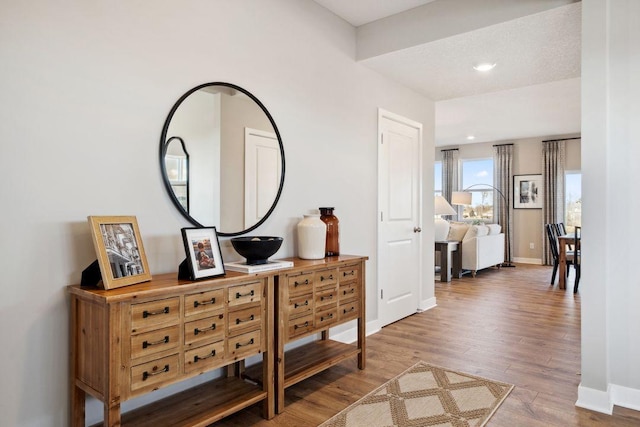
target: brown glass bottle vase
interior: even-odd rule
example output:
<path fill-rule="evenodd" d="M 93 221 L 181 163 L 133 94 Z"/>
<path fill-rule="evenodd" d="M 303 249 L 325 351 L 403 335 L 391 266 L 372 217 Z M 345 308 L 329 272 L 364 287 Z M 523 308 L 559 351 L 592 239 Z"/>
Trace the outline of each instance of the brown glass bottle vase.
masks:
<path fill-rule="evenodd" d="M 326 239 L 325 256 L 335 256 L 339 255 L 339 220 L 333 213 L 335 208 L 331 207 L 320 207 L 321 216 L 320 219 L 325 223 L 327 228 L 326 235 Z"/>

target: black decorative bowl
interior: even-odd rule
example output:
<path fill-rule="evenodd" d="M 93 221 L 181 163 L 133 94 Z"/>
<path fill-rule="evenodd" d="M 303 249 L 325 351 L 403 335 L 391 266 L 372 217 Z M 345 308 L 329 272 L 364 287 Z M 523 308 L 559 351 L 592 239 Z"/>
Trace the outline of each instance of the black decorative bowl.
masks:
<path fill-rule="evenodd" d="M 247 236 L 245 237 L 236 237 L 230 239 L 233 247 L 240 255 L 246 258 L 248 265 L 254 265 L 265 264 L 268 262 L 268 258 L 277 252 L 283 241 L 283 237 L 263 236 Z"/>

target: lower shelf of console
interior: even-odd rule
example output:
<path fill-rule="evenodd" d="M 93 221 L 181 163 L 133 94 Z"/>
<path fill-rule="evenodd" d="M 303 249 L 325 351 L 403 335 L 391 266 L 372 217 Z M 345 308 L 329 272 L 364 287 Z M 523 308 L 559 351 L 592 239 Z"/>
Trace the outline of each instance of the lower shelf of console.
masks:
<path fill-rule="evenodd" d="M 260 388 L 236 377 L 226 377 L 210 381 L 159 400 L 147 405 L 122 414 L 122 427 L 153 427 L 164 425 L 175 427 L 198 426 L 206 426 L 251 405 L 266 399 L 267 393 Z"/>
<path fill-rule="evenodd" d="M 358 355 L 361 350 L 354 344 L 346 344 L 331 340 L 318 340 L 286 351 L 284 359 L 284 389 L 312 376 L 351 357 Z M 261 383 L 262 368 L 260 363 L 247 368 L 245 374 L 246 377 Z"/>

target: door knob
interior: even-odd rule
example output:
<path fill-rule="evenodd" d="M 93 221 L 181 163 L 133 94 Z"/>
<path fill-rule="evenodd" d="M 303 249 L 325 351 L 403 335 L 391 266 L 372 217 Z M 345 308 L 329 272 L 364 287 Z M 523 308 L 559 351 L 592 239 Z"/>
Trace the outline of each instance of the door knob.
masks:
<path fill-rule="evenodd" d="M 422 231 L 420 227 L 414 227 L 413 231 L 415 232 L 413 233 L 418 233 Z"/>

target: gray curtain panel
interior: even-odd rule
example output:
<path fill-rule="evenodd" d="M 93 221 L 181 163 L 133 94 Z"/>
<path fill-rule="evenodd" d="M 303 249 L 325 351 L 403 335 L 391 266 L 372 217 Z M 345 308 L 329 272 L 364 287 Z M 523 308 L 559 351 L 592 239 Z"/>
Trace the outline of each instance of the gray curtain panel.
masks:
<path fill-rule="evenodd" d="M 542 162 L 544 195 L 543 208 L 543 224 L 563 222 L 565 213 L 565 196 L 564 192 L 565 188 L 565 141 L 562 140 L 542 142 Z M 548 239 L 545 232 L 544 227 L 542 227 L 543 237 L 543 263 L 546 265 L 553 265 L 553 258 L 550 251 Z"/>
<path fill-rule="evenodd" d="M 512 258 L 513 239 L 512 232 L 512 197 L 513 191 L 512 187 L 513 179 L 513 152 L 514 146 L 510 144 L 494 146 L 494 185 L 502 195 L 494 191 L 494 216 L 504 231 L 505 235 L 505 262 L 512 263 Z"/>
<path fill-rule="evenodd" d="M 441 150 L 442 158 L 442 195 L 450 204 L 452 199 L 452 193 L 459 190 L 459 149 Z M 460 216 L 462 207 L 457 205 L 453 208 L 458 212 L 458 216 Z M 443 216 L 446 219 L 452 219 L 453 215 Z"/>

